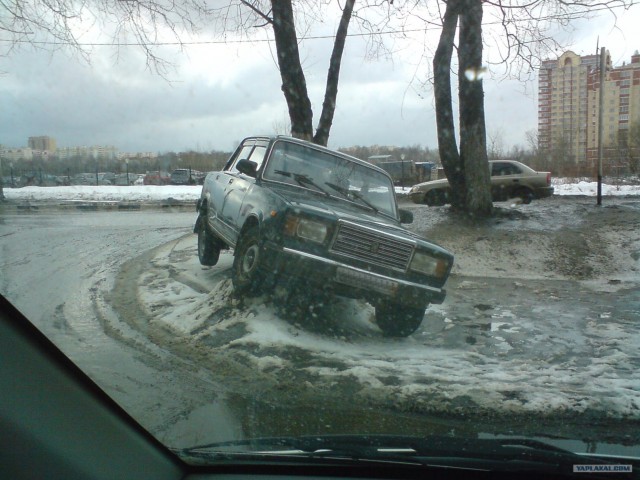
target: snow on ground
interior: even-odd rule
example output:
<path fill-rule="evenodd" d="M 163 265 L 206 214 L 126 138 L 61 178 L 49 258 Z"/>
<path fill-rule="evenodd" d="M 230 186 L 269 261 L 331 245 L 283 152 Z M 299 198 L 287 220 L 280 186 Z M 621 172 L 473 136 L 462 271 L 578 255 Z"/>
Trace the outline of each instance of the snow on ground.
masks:
<path fill-rule="evenodd" d="M 597 182 L 593 181 L 581 181 L 577 182 L 564 179 L 552 179 L 552 183 L 555 195 L 576 195 L 597 196 Z M 607 196 L 635 196 L 640 195 L 640 184 L 634 185 L 626 185 L 606 184 L 602 183 L 602 195 Z"/>
<path fill-rule="evenodd" d="M 275 298 L 235 299 L 229 272 L 234 257 L 224 251 L 216 268 L 201 267 L 197 260 L 195 235 L 162 246 L 138 282 L 138 299 L 160 337 L 182 345 L 186 354 L 196 353 L 216 359 L 233 359 L 282 388 L 282 378 L 294 378 L 293 384 L 322 392 L 344 389 L 354 391 L 354 401 L 386 403 L 409 411 L 467 413 L 479 411 L 547 414 L 593 412 L 619 418 L 640 416 L 639 333 L 631 317 L 638 314 L 636 299 L 621 313 L 629 318 L 613 318 L 608 305 L 622 300 L 596 296 L 590 306 L 583 302 L 558 304 L 563 295 L 544 283 L 580 277 L 583 298 L 589 298 L 589 288 L 601 295 L 624 295 L 628 280 L 638 279 L 637 270 L 627 270 L 627 277 L 617 275 L 620 265 L 633 266 L 640 256 L 639 239 L 626 229 L 601 233 L 603 246 L 594 258 L 589 225 L 583 225 L 585 205 L 575 204 L 560 225 L 549 219 L 559 206 L 554 201 L 544 201 L 519 219 L 520 239 L 505 220 L 482 231 L 476 226 L 466 227 L 466 234 L 456 224 L 448 230 L 436 224 L 432 234 L 442 233 L 443 237 L 435 239 L 456 253 L 456 274 L 477 275 L 450 287 L 447 303 L 429 308 L 423 328 L 407 339 L 384 339 L 373 321 L 373 308 L 364 302 L 337 299 L 315 310 L 306 322 L 297 321 L 282 308 L 284 292 L 277 290 Z M 71 187 L 29 187 L 3 190 L 9 201 L 63 201 L 152 202 L 170 199 L 195 202 L 201 193 L 201 186 L 79 186 Z M 517 278 L 509 268 L 518 265 L 517 274 L 528 279 L 540 279 L 541 285 L 537 290 L 514 281 L 487 301 L 499 302 L 486 312 L 463 316 L 458 309 L 465 301 L 472 306 L 487 302 L 473 298 L 496 287 L 486 284 L 488 278 Z M 570 183 L 557 181 L 555 194 L 595 196 L 595 182 Z M 603 277 L 592 280 L 590 258 L 608 259 L 615 284 Z M 419 209 L 414 227 L 428 229 L 445 209 Z M 603 195 L 640 196 L 640 186 L 604 185 Z M 617 206 L 591 214 L 622 224 L 615 216 L 625 212 Z M 572 236 L 561 235 L 560 228 L 579 227 Z M 540 235 L 532 236 L 527 227 L 533 225 Z M 536 270 L 552 261 L 553 269 Z M 522 291 L 531 296 L 525 303 Z"/>
<path fill-rule="evenodd" d="M 195 201 L 199 198 L 202 188 L 201 186 L 155 186 L 150 185 L 146 186 L 71 186 L 45 187 L 31 186 L 20 188 L 5 188 L 4 192 L 6 199 L 18 201 L 44 201 L 48 200 L 63 201 L 150 202 L 172 199 L 180 201 Z M 565 179 L 554 179 L 555 195 L 577 195 L 596 196 L 597 183 L 582 181 L 576 183 Z M 602 194 L 608 196 L 640 195 L 640 185 L 622 185 L 604 184 Z M 407 194 L 410 188 L 396 187 L 396 193 L 401 194 Z"/>
<path fill-rule="evenodd" d="M 203 186 L 180 186 L 176 185 L 158 186 L 146 185 L 148 186 L 70 186 L 46 187 L 30 186 L 16 189 L 4 188 L 4 195 L 8 200 L 23 201 L 93 201 L 116 202 L 152 202 L 172 199 L 180 201 L 196 201 L 199 197 Z"/>
<path fill-rule="evenodd" d="M 153 324 L 171 331 L 183 341 L 187 351 L 207 344 L 211 355 L 249 365 L 256 375 L 271 378 L 274 383 L 293 376 L 297 384 L 326 392 L 346 388 L 356 391 L 356 401 L 384 402 L 409 411 L 465 413 L 478 412 L 565 414 L 597 411 L 614 418 L 638 417 L 640 410 L 640 377 L 636 375 L 640 334 L 631 320 L 612 323 L 607 312 L 598 313 L 598 306 L 578 306 L 570 311 L 559 310 L 544 281 L 529 301 L 515 295 L 513 306 L 505 300 L 485 313 L 462 322 L 457 314 L 457 301 L 429 308 L 425 327 L 406 339 L 385 339 L 374 324 L 372 307 L 361 301 L 336 299 L 318 309 L 305 322 L 290 318 L 282 308 L 284 292 L 277 290 L 274 298 L 260 297 L 241 301 L 233 296 L 229 270 L 234 257 L 225 251 L 218 266 L 211 268 L 198 265 L 194 236 L 187 236 L 160 249 L 148 273 L 140 278 L 140 296 L 148 311 L 154 311 Z M 455 289 L 462 298 L 481 286 L 479 281 L 467 280 Z M 473 330 L 482 330 L 472 343 L 464 335 Z M 459 344 L 450 340 L 461 337 Z"/>

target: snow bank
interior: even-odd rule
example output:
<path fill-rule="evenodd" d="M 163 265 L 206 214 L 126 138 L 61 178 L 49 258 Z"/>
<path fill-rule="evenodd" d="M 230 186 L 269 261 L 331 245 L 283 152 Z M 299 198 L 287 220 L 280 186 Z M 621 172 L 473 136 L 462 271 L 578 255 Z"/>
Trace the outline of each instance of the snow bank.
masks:
<path fill-rule="evenodd" d="M 203 186 L 149 186 L 71 186 L 45 187 L 31 186 L 20 188 L 5 188 L 4 192 L 6 199 L 18 201 L 96 201 L 129 202 L 151 202 L 172 199 L 186 202 L 191 201 L 195 202 L 199 197 Z M 555 195 L 575 195 L 596 196 L 597 183 L 581 181 L 577 183 L 568 183 L 563 179 L 554 179 Z M 603 185 L 603 195 L 614 196 L 640 195 L 640 185 Z M 395 187 L 398 195 L 407 194 L 410 188 Z"/>
<path fill-rule="evenodd" d="M 145 186 L 72 186 L 46 187 L 30 186 L 16 189 L 4 188 L 5 197 L 10 200 L 23 201 L 87 201 L 132 202 L 151 202 L 172 199 L 179 201 L 196 201 L 199 197 L 203 186 L 156 186 L 149 185 Z"/>

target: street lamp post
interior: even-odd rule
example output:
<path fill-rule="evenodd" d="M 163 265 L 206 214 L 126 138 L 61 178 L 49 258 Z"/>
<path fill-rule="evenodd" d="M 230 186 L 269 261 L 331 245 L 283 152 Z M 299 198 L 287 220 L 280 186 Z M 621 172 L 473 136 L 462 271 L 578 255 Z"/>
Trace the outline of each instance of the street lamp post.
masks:
<path fill-rule="evenodd" d="M 126 172 L 127 186 L 131 185 L 130 184 L 129 177 L 129 169 L 128 165 L 129 163 L 129 159 L 127 158 L 125 158 Z"/>
<path fill-rule="evenodd" d="M 11 187 L 14 188 L 15 188 L 14 175 L 13 168 L 13 164 L 11 161 L 10 165 L 10 169 L 11 183 Z"/>

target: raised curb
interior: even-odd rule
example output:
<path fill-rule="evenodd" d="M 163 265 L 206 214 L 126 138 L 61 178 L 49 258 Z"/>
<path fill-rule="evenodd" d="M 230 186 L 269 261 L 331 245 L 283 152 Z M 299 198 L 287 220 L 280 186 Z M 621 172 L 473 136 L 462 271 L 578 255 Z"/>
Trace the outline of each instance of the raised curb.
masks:
<path fill-rule="evenodd" d="M 191 210 L 195 211 L 195 201 L 179 201 L 173 200 L 169 201 L 147 202 L 112 202 L 108 201 L 92 202 L 83 201 L 43 202 L 19 202 L 8 200 L 0 202 L 0 212 L 8 212 L 12 211 L 21 212 L 31 211 L 36 212 L 58 210 L 97 211 L 124 211 L 157 210 L 174 210 L 187 211 Z"/>

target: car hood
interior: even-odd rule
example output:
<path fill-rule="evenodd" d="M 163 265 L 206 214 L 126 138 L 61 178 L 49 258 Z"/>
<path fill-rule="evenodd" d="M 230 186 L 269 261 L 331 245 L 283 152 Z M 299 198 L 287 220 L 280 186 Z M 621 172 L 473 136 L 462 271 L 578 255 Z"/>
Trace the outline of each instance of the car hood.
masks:
<path fill-rule="evenodd" d="M 448 186 L 449 184 L 448 180 L 446 178 L 442 179 L 434 180 L 414 185 L 410 190 L 410 194 L 416 192 L 426 191 L 435 188 L 439 187 Z"/>
<path fill-rule="evenodd" d="M 305 212 L 314 213 L 320 216 L 346 220 L 366 226 L 374 226 L 381 231 L 410 238 L 424 242 L 428 240 L 402 227 L 399 222 L 387 216 L 338 197 L 324 195 L 320 193 L 311 193 L 306 190 L 286 187 L 274 186 L 273 190 L 287 203 L 294 209 L 298 209 Z M 438 245 L 429 241 L 434 246 L 442 248 Z"/>

